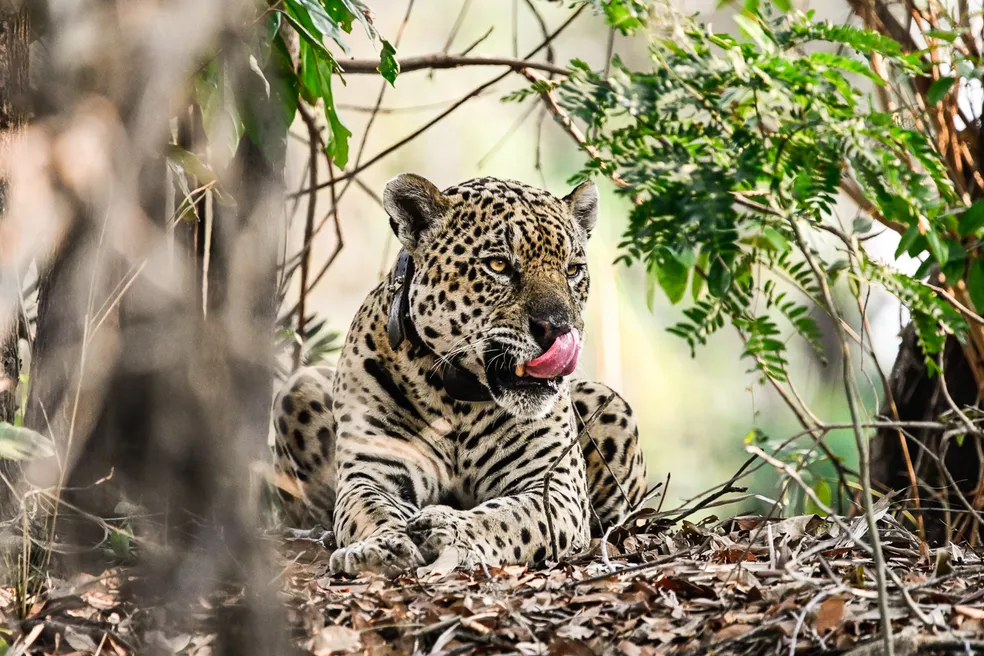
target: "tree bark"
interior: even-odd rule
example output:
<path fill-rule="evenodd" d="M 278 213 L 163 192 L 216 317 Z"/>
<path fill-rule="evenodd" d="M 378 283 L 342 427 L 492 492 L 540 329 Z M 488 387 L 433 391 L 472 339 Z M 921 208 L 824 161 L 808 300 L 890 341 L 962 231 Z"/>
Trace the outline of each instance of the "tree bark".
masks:
<path fill-rule="evenodd" d="M 913 429 L 905 432 L 884 428 L 876 433 L 872 443 L 872 480 L 876 487 L 906 491 L 907 508 L 924 522 L 927 540 L 935 546 L 959 538 L 979 543 L 983 526 L 974 526 L 961 495 L 980 511 L 982 505 L 981 484 L 982 464 L 980 439 L 968 435 L 961 444 L 954 438 L 943 440 L 939 430 Z M 879 414 L 893 420 L 896 409 L 900 421 L 936 421 L 953 409 L 943 393 L 940 376 L 931 374 L 911 323 L 903 330 L 900 350 L 889 379 L 889 390 L 895 406 L 887 399 Z M 943 363 L 946 387 L 955 404 L 962 409 L 979 405 L 977 382 L 965 356 L 964 347 L 955 337 L 949 337 L 944 348 Z M 917 482 L 919 505 L 917 509 L 911 484 L 910 463 Z M 960 493 L 953 488 L 951 480 L 957 483 Z M 931 457 L 933 453 L 941 462 Z M 941 463 L 949 473 L 943 471 Z"/>
<path fill-rule="evenodd" d="M 28 120 L 30 16 L 26 7 L 14 8 L 0 3 L 0 153 L 9 153 L 12 147 Z M 0 310 L 0 421 L 13 422 L 17 408 L 17 391 L 20 369 L 18 346 L 19 304 L 6 302 Z M 3 244 L 0 244 L 0 273 L 5 279 L 0 280 L 0 287 L 7 292 L 20 292 L 18 282 L 9 267 L 1 266 L 4 261 Z M 6 212 L 8 179 L 6 171 L 0 170 L 0 221 Z M 5 292 L 5 300 L 11 296 Z"/>
<path fill-rule="evenodd" d="M 26 6 L 17 8 L 0 5 L 0 161 L 5 160 L 28 121 L 29 113 L 29 49 L 31 20 Z M 0 242 L 0 422 L 14 423 L 18 408 L 20 365 L 19 342 L 21 320 L 21 284 L 10 253 L 5 251 L 5 245 Z M 14 493 L 7 484 L 0 484 L 0 519 L 6 520 L 14 517 L 19 506 Z M 7 214 L 9 177 L 7 171 L 0 167 L 0 223 Z M 9 481 L 14 482 L 19 478 L 20 469 L 14 461 L 0 459 L 0 474 Z"/>

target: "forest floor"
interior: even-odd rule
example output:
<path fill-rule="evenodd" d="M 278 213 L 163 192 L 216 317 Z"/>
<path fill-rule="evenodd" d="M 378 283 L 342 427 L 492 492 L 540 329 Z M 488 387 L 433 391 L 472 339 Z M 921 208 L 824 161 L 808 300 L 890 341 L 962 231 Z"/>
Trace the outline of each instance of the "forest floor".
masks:
<path fill-rule="evenodd" d="M 440 562 L 393 581 L 373 577 L 350 580 L 328 574 L 329 553 L 319 541 L 285 538 L 280 548 L 277 580 L 289 618 L 291 638 L 303 653 L 430 654 L 495 653 L 542 654 L 874 654 L 881 653 L 879 604 L 872 558 L 855 543 L 867 534 L 864 517 L 834 523 L 813 515 L 770 521 L 757 517 L 738 517 L 695 524 L 684 521 L 669 529 L 644 511 L 631 525 L 618 528 L 583 557 L 538 569 L 516 566 L 478 568 L 469 572 L 456 571 Z M 984 563 L 979 553 L 953 546 L 933 554 L 887 512 L 887 505 L 878 509 L 878 524 L 888 568 L 888 604 L 897 654 L 984 653 Z M 136 635 L 132 619 L 137 613 L 119 593 L 125 570 L 74 581 L 60 593 L 55 585 L 5 637 L 13 645 L 5 654 L 120 654 L 159 652 L 204 656 L 212 653 L 214 633 L 160 630 Z M 201 600 L 202 612 L 242 602 L 233 593 L 223 599 Z M 0 594 L 0 609 L 10 618 L 16 593 L 11 589 Z"/>

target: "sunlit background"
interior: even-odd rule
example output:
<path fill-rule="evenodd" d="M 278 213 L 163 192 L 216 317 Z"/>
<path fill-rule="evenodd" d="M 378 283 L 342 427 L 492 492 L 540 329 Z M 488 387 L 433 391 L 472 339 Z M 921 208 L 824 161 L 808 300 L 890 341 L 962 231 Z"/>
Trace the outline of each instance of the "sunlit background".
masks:
<path fill-rule="evenodd" d="M 587 343 L 578 375 L 603 381 L 619 390 L 636 410 L 653 484 L 672 474 L 667 501 L 668 507 L 728 478 L 745 458 L 744 438 L 754 426 L 773 438 L 786 438 L 801 429 L 783 402 L 751 372 L 736 333 L 726 326 L 692 357 L 687 343 L 664 330 L 681 319 L 681 307 L 670 306 L 660 290 L 649 295 L 644 269 L 614 264 L 630 205 L 627 199 L 617 197 L 610 181 L 598 179 L 602 200 L 601 217 L 589 248 L 592 285 L 586 320 Z M 543 111 L 538 97 L 519 104 L 501 102 L 503 95 L 528 85 L 523 77 L 515 74 L 467 102 L 441 122 L 361 174 L 360 180 L 377 196 L 391 176 L 406 171 L 423 175 L 442 189 L 473 177 L 490 176 L 516 179 L 563 196 L 572 188 L 568 180 L 586 161 L 569 136 Z M 394 89 L 373 75 L 346 75 L 346 85 L 335 83 L 335 94 L 343 119 L 353 134 L 350 162 L 366 161 L 418 129 L 456 101 L 501 72 L 501 68 L 471 67 L 453 70 L 407 72 L 398 78 Z M 397 47 L 401 57 L 446 51 L 457 54 L 481 40 L 471 54 L 523 56 L 542 41 L 543 33 L 525 1 L 416 0 Z M 398 249 L 378 200 L 354 183 L 338 203 L 338 219 L 344 247 L 309 299 L 309 309 L 342 333 L 365 296 L 390 268 Z M 834 422 L 847 418 L 835 354 L 832 350 L 824 367 L 809 347 L 793 340 L 791 369 L 796 390 L 822 420 Z M 603 68 L 610 37 L 601 17 L 586 12 L 554 43 L 558 65 L 577 57 L 597 69 Z M 905 317 L 896 301 L 874 291 L 866 305 L 872 333 L 868 336 L 886 373 L 891 369 Z M 326 189 L 319 199 L 318 223 L 325 219 L 312 251 L 315 273 L 339 244 L 329 211 L 333 201 Z M 408 5 L 403 0 L 377 0 L 372 5 L 378 30 L 389 40 L 397 39 Z M 716 10 L 716 0 L 677 3 L 687 13 L 700 13 L 718 31 L 736 32 L 731 9 Z M 289 178 L 292 189 L 305 187 L 308 146 L 296 139 L 290 145 Z M 614 39 L 613 51 L 634 67 L 645 67 L 646 41 L 619 37 Z M 867 412 L 875 414 L 880 383 L 871 361 L 858 354 L 868 377 L 861 376 Z M 571 15 L 566 2 L 536 3 L 551 31 Z M 893 233 L 866 242 L 871 255 L 890 260 L 899 238 Z M 818 17 L 842 23 L 849 15 L 843 3 L 814 2 Z M 835 451 L 854 461 L 853 437 L 835 432 L 827 438 Z M 351 55 L 360 59 L 377 55 L 363 35 L 353 33 Z M 304 203 L 290 222 L 291 250 L 302 242 Z M 754 482 L 760 505 L 777 493 L 768 473 Z M 837 217 L 849 227 L 857 210 L 845 199 Z M 841 296 L 846 315 L 858 323 L 858 310 L 846 292 Z M 380 110 L 367 127 L 382 90 Z M 899 267 L 911 272 L 918 263 L 902 262 Z M 728 512 L 752 507 L 753 498 Z M 307 134 L 301 123 L 294 133 Z"/>

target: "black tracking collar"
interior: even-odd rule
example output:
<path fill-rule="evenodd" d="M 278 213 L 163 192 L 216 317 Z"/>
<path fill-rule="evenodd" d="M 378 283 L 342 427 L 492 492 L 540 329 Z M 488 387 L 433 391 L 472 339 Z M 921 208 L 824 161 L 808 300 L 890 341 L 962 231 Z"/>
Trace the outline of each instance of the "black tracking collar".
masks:
<path fill-rule="evenodd" d="M 410 287 L 416 267 L 407 250 L 401 250 L 390 282 L 391 288 L 395 291 L 389 309 L 386 328 L 389 344 L 395 351 L 406 338 L 412 346 L 423 349 L 438 357 L 434 352 L 429 349 L 417 333 L 410 314 Z M 445 363 L 441 370 L 442 385 L 454 400 L 469 402 L 481 402 L 494 400 L 491 394 L 474 374 L 452 364 Z"/>

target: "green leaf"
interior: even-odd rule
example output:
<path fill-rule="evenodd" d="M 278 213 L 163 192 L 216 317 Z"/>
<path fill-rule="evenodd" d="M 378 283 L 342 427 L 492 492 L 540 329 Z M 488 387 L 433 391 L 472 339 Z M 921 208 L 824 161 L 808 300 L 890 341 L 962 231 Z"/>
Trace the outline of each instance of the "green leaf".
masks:
<path fill-rule="evenodd" d="M 349 139 L 352 135 L 351 131 L 344 125 L 337 113 L 333 99 L 330 95 L 330 87 L 329 94 L 325 100 L 325 115 L 328 121 L 330 132 L 330 137 L 326 146 L 326 150 L 339 167 L 345 167 L 348 161 L 349 151 Z"/>
<path fill-rule="evenodd" d="M 763 236 L 780 254 L 788 251 L 790 247 L 789 241 L 784 235 L 774 228 L 770 227 L 766 227 L 763 231 Z"/>
<path fill-rule="evenodd" d="M 395 78 L 399 75 L 400 69 L 399 63 L 396 57 L 396 51 L 393 45 L 387 40 L 382 40 L 382 49 L 380 55 L 380 64 L 377 69 L 384 78 L 393 86 L 395 86 Z"/>
<path fill-rule="evenodd" d="M 629 35 L 644 25 L 646 7 L 645 3 L 638 0 L 606 0 L 600 1 L 595 0 L 594 4 L 601 5 L 606 17 L 606 23 L 613 28 L 617 29 L 624 35 Z"/>
<path fill-rule="evenodd" d="M 251 57 L 251 67 L 256 75 L 247 76 L 243 81 L 243 85 L 236 104 L 240 114 L 244 131 L 253 143 L 259 147 L 270 161 L 282 161 L 285 156 L 287 133 L 296 115 L 300 90 L 290 53 L 279 33 L 269 45 L 262 69 L 259 65 L 260 57 Z M 231 198 L 226 197 L 225 202 L 232 202 Z"/>
<path fill-rule="evenodd" d="M 939 39 L 952 43 L 956 41 L 960 36 L 959 32 L 935 29 L 932 29 L 925 32 L 925 36 L 929 37 Z"/>
<path fill-rule="evenodd" d="M 368 38 L 373 41 L 379 36 L 370 18 L 371 13 L 368 7 L 360 0 L 319 0 L 323 1 L 329 14 L 340 23 L 343 29 L 347 32 L 351 31 L 353 21 L 358 21 L 363 27 Z"/>
<path fill-rule="evenodd" d="M 855 234 L 862 235 L 866 234 L 872 230 L 873 222 L 871 218 L 867 216 L 857 216 L 852 223 L 852 229 Z"/>
<path fill-rule="evenodd" d="M 55 454 L 54 443 L 47 437 L 31 429 L 19 426 L 15 426 L 6 422 L 0 422 L 0 459 L 11 460 L 26 460 L 50 457 Z"/>
<path fill-rule="evenodd" d="M 984 266 L 979 259 L 974 259 L 971 263 L 967 279 L 967 283 L 969 295 L 975 310 L 979 315 L 984 312 Z"/>
<path fill-rule="evenodd" d="M 822 478 L 818 478 L 812 486 L 812 489 L 821 503 L 828 508 L 831 508 L 832 494 L 832 490 L 826 480 Z M 822 517 L 827 515 L 808 495 L 804 502 L 804 514 L 815 514 Z"/>
<path fill-rule="evenodd" d="M 827 275 L 833 280 L 837 279 L 841 271 L 848 269 L 850 265 L 849 261 L 845 258 L 838 258 L 828 265 L 826 271 Z"/>
<path fill-rule="evenodd" d="M 330 15 L 318 0 L 284 0 L 286 7 L 301 20 L 312 34 L 323 44 L 325 37 L 330 37 L 346 54 L 350 53 L 342 35 L 343 30 L 350 33 L 351 27 L 351 21 L 345 22 L 347 16 L 343 14 Z"/>
<path fill-rule="evenodd" d="M 657 281 L 666 294 L 671 303 L 675 304 L 682 300 L 687 288 L 689 270 L 669 249 L 663 248 L 660 260 L 654 265 Z"/>
<path fill-rule="evenodd" d="M 757 427 L 752 427 L 746 434 L 743 440 L 744 445 L 757 444 L 763 444 L 769 441 L 767 434 Z"/>
<path fill-rule="evenodd" d="M 309 17 L 303 8 L 295 7 L 293 11 L 286 11 L 283 15 L 298 34 L 303 42 L 323 51 L 328 57 L 332 57 L 331 53 L 327 49 L 321 36 L 319 31 L 314 28 Z M 294 4 L 287 0 L 287 7 L 290 8 Z"/>
<path fill-rule="evenodd" d="M 964 211 L 959 220 L 958 229 L 959 236 L 967 236 L 975 233 L 982 227 L 984 227 L 984 198 L 977 201 Z"/>
<path fill-rule="evenodd" d="M 917 225 L 912 225 L 902 235 L 898 246 L 895 252 L 894 256 L 897 260 L 904 253 L 908 253 L 910 248 L 921 235 Z"/>
<path fill-rule="evenodd" d="M 110 545 L 115 555 L 120 559 L 128 559 L 131 554 L 131 541 L 129 536 L 122 532 L 113 530 L 110 535 Z"/>
<path fill-rule="evenodd" d="M 653 313 L 655 306 L 655 294 L 657 282 L 656 277 L 657 279 L 655 267 L 650 267 L 646 276 L 645 296 L 648 312 Z"/>
<path fill-rule="evenodd" d="M 792 5 L 790 0 L 773 0 L 773 4 L 782 12 L 788 12 L 792 10 Z"/>
<path fill-rule="evenodd" d="M 879 86 L 885 86 L 886 82 L 865 63 L 852 58 L 823 51 L 810 54 L 810 60 L 814 62 L 830 68 L 834 68 L 864 76 Z"/>
<path fill-rule="evenodd" d="M 708 289 L 711 294 L 718 298 L 722 298 L 727 292 L 731 285 L 732 279 L 731 273 L 727 265 L 721 257 L 715 257 L 710 266 L 708 273 Z"/>
<path fill-rule="evenodd" d="M 776 43 L 767 33 L 760 22 L 748 16 L 739 14 L 734 16 L 734 20 L 745 34 L 762 50 L 767 53 L 773 53 L 776 49 Z"/>
<path fill-rule="evenodd" d="M 930 249 L 934 259 L 942 266 L 946 264 L 948 251 L 942 238 L 931 228 L 927 230 L 925 235 L 928 241 Z"/>
<path fill-rule="evenodd" d="M 213 170 L 200 159 L 197 154 L 191 152 L 175 144 L 167 144 L 166 157 L 178 166 L 186 173 L 197 178 L 200 183 L 204 184 L 217 183 L 218 177 Z"/>
<path fill-rule="evenodd" d="M 322 51 L 302 41 L 300 46 L 301 60 L 301 84 L 310 103 L 319 98 L 323 101 L 329 135 L 326 144 L 326 151 L 339 167 L 344 167 L 348 160 L 348 144 L 351 134 L 338 115 L 332 91 L 332 73 L 337 69 L 334 60 L 323 56 Z"/>
<path fill-rule="evenodd" d="M 943 99 L 955 82 L 955 78 L 951 76 L 942 77 L 933 82 L 927 93 L 927 100 L 929 104 L 934 105 L 938 104 Z"/>
<path fill-rule="evenodd" d="M 963 278 L 965 270 L 966 251 L 960 242 L 953 240 L 946 241 L 947 250 L 947 263 L 941 267 L 942 272 L 947 280 L 955 281 Z"/>

